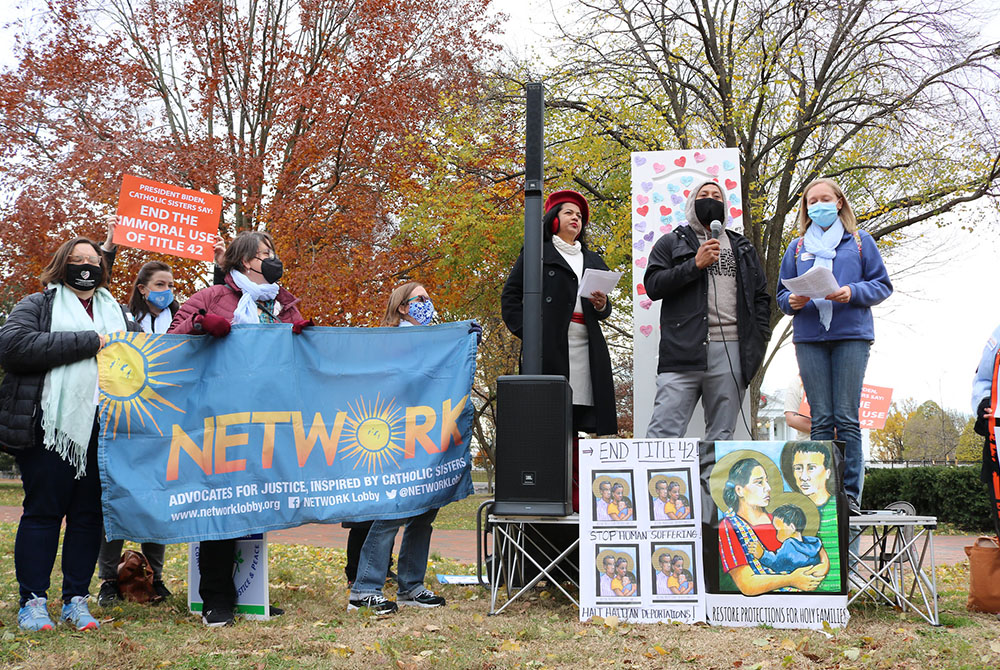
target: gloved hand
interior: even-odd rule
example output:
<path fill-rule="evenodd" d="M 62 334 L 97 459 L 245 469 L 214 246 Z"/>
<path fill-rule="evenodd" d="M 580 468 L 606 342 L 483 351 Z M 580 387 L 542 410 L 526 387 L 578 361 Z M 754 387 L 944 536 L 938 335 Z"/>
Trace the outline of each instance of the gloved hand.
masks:
<path fill-rule="evenodd" d="M 306 319 L 301 319 L 294 322 L 292 326 L 292 332 L 295 334 L 301 334 L 304 328 L 314 326 L 313 319 L 304 320 Z"/>
<path fill-rule="evenodd" d="M 477 341 L 477 346 L 481 344 L 483 331 L 482 326 L 475 321 L 471 321 L 468 333 L 475 333 Z"/>
<path fill-rule="evenodd" d="M 215 314 L 203 313 L 199 313 L 194 319 L 195 328 L 200 328 L 203 332 L 217 338 L 222 337 L 230 333 L 231 327 L 229 321 Z"/>

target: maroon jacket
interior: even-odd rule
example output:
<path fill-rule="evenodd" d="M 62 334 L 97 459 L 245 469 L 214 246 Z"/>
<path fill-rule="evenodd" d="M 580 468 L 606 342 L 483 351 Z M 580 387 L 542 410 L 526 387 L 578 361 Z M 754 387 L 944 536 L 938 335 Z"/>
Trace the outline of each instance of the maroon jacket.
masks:
<path fill-rule="evenodd" d="M 243 293 L 233 282 L 227 274 L 224 284 L 210 286 L 195 293 L 177 311 L 167 332 L 179 334 L 199 334 L 200 330 L 195 329 L 194 318 L 203 311 L 223 317 L 231 321 L 235 310 Z M 297 307 L 300 300 L 280 286 L 275 301 L 282 307 L 275 315 L 280 322 L 292 323 L 303 319 Z"/>

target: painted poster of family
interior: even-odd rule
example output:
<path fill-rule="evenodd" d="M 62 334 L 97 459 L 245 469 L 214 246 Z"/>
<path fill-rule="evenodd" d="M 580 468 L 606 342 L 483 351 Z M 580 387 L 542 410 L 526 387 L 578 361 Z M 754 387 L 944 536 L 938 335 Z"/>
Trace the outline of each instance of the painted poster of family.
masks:
<path fill-rule="evenodd" d="M 843 593 L 842 549 L 839 516 L 844 508 L 837 503 L 839 457 L 831 442 L 802 442 L 717 442 L 714 446 L 714 465 L 703 464 L 703 473 L 716 508 L 717 542 L 705 542 L 706 561 L 714 548 L 713 562 L 718 565 L 717 592 L 710 578 L 710 590 L 720 593 L 736 593 L 752 596 L 773 592 L 790 593 Z M 713 456 L 709 452 L 704 457 L 711 462 Z"/>
<path fill-rule="evenodd" d="M 648 481 L 650 517 L 654 523 L 676 521 L 689 521 L 695 517 L 692 505 L 693 498 L 691 494 L 690 471 L 684 470 L 650 471 Z"/>
<path fill-rule="evenodd" d="M 620 471 L 602 471 L 594 472 L 592 476 L 592 488 L 594 496 L 593 509 L 593 518 L 596 524 L 615 524 L 622 523 L 635 524 L 636 518 L 634 500 L 633 472 L 629 469 Z"/>
<path fill-rule="evenodd" d="M 696 598 L 698 593 L 695 576 L 696 568 L 694 560 L 695 552 L 695 547 L 693 543 L 670 544 L 657 544 L 653 543 L 650 566 L 655 584 L 654 589 L 654 600 L 668 599 L 673 601 L 686 596 Z"/>
<path fill-rule="evenodd" d="M 610 598 L 620 599 L 625 598 L 632 599 L 640 597 L 638 574 L 638 545 L 598 545 L 596 549 L 595 567 L 598 573 L 597 586 L 597 595 L 599 599 Z"/>

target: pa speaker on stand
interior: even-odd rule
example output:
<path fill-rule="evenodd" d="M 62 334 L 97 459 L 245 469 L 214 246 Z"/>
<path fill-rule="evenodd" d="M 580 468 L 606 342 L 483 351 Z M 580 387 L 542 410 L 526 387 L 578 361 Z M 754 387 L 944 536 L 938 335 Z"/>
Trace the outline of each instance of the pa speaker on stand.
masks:
<path fill-rule="evenodd" d="M 493 514 L 505 516 L 569 516 L 572 512 L 572 407 L 571 390 L 567 379 L 560 375 L 521 375 L 499 377 L 497 383 L 496 481 Z"/>

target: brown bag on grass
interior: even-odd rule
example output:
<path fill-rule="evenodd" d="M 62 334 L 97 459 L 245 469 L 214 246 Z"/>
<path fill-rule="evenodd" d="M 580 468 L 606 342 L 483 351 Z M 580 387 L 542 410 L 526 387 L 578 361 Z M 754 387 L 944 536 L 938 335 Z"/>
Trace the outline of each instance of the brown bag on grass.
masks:
<path fill-rule="evenodd" d="M 132 550 L 127 550 L 121 555 L 118 570 L 118 586 L 122 597 L 132 602 L 144 603 L 156 600 L 156 594 L 153 588 L 153 571 L 146 557 L 142 553 Z"/>
<path fill-rule="evenodd" d="M 970 566 L 970 582 L 967 610 L 994 613 L 1000 612 L 1000 542 L 994 537 L 980 536 L 973 546 L 964 547 L 965 552 L 969 558 Z"/>

